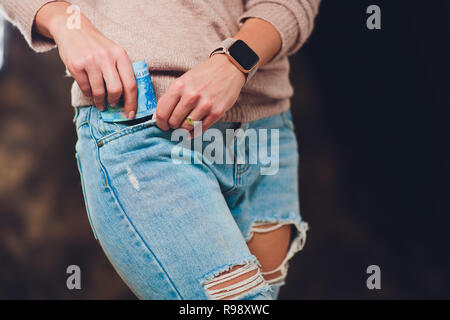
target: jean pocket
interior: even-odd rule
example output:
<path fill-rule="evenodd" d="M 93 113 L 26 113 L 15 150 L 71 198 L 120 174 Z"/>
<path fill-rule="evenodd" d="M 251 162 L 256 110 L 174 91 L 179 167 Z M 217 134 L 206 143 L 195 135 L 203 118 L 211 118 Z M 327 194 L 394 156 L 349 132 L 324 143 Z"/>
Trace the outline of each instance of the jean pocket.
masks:
<path fill-rule="evenodd" d="M 95 140 L 96 139 L 98 146 L 102 146 L 106 143 L 129 134 L 143 130 L 147 128 L 156 127 L 156 120 L 151 119 L 151 117 L 142 118 L 128 121 L 118 122 L 108 122 L 103 120 L 100 112 L 94 107 L 92 107 L 90 119 L 90 123 Z"/>
<path fill-rule="evenodd" d="M 107 122 L 103 120 L 101 115 L 98 111 L 97 113 L 98 115 L 96 121 L 97 119 L 95 126 L 98 132 L 100 137 L 105 137 L 118 131 L 124 128 L 125 127 L 127 127 L 126 124 L 122 124 L 110 122 Z"/>

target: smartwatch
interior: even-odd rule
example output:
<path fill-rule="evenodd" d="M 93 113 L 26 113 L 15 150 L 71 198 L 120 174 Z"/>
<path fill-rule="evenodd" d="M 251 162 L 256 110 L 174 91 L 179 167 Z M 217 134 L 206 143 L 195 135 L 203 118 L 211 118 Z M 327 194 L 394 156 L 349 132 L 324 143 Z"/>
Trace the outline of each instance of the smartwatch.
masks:
<path fill-rule="evenodd" d="M 259 56 L 242 40 L 237 40 L 232 38 L 228 38 L 221 43 L 219 47 L 211 53 L 210 57 L 216 54 L 225 54 L 234 65 L 242 72 L 246 75 L 246 81 L 250 80 L 256 72 L 258 68 L 258 63 L 260 60 Z"/>

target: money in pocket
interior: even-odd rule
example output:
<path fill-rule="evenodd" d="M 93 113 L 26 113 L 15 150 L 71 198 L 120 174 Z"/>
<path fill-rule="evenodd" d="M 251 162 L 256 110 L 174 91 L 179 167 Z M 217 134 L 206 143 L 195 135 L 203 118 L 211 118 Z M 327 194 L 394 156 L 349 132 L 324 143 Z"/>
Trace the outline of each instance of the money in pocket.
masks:
<path fill-rule="evenodd" d="M 132 64 L 132 66 L 137 84 L 137 109 L 135 119 L 138 119 L 150 116 L 155 113 L 157 105 L 156 98 L 148 67 L 145 61 L 140 61 Z M 110 106 L 106 98 L 106 109 L 100 113 L 104 122 L 119 122 L 130 121 L 126 116 L 124 109 L 124 100 L 123 94 L 117 106 Z"/>

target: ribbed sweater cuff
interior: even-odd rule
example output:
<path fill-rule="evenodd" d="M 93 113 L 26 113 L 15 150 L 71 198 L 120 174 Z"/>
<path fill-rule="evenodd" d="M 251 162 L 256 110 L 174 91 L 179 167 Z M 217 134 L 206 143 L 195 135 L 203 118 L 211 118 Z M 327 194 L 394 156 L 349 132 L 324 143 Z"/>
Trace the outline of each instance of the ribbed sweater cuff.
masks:
<path fill-rule="evenodd" d="M 282 1 L 278 2 L 268 1 L 259 2 L 249 8 L 244 13 L 240 18 L 240 23 L 243 23 L 246 18 L 260 18 L 272 24 L 279 31 L 282 41 L 282 45 L 281 49 L 278 53 L 272 60 L 292 54 L 299 50 L 309 35 L 312 29 L 310 16 L 308 11 L 301 5 L 299 1 L 294 1 L 288 0 L 285 5 Z"/>
<path fill-rule="evenodd" d="M 5 1 L 4 8 L 8 17 L 13 25 L 17 26 L 25 38 L 30 47 L 37 52 L 43 52 L 48 51 L 55 47 L 55 43 L 52 41 L 40 35 L 33 33 L 33 28 L 35 17 L 40 8 L 47 3 L 56 1 L 54 0 L 22 0 L 18 1 Z"/>

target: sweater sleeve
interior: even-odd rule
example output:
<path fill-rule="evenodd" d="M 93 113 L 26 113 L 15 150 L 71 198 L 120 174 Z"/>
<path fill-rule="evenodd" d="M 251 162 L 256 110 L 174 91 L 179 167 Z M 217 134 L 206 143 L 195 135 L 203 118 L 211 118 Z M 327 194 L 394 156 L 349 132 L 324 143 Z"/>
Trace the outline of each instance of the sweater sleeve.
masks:
<path fill-rule="evenodd" d="M 56 1 L 54 0 L 0 0 L 0 8 L 1 10 L 9 21 L 20 30 L 30 47 L 37 52 L 45 52 L 54 48 L 55 44 L 53 41 L 33 32 L 33 28 L 35 17 L 40 8 L 47 3 Z"/>
<path fill-rule="evenodd" d="M 282 45 L 281 49 L 277 55 L 273 60 L 286 56 L 291 55 L 298 51 L 308 38 L 312 31 L 320 2 L 320 0 L 245 0 L 245 10 L 239 21 L 241 24 L 248 18 L 260 18 L 272 24 L 277 29 L 281 36 L 282 41 Z"/>

